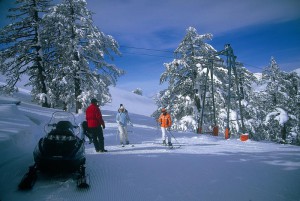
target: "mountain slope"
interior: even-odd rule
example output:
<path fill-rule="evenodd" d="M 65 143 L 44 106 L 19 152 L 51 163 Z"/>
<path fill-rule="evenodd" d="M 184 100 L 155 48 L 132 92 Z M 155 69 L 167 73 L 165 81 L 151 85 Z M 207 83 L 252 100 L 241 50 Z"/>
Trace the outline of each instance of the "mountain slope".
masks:
<path fill-rule="evenodd" d="M 132 93 L 118 88 L 112 87 L 110 87 L 110 92 L 112 96 L 112 101 L 111 103 L 107 103 L 106 105 L 102 107 L 102 109 L 107 110 L 117 111 L 118 107 L 119 108 L 120 104 L 123 104 L 127 110 L 131 113 L 149 116 L 155 111 L 157 107 L 152 99 Z"/>

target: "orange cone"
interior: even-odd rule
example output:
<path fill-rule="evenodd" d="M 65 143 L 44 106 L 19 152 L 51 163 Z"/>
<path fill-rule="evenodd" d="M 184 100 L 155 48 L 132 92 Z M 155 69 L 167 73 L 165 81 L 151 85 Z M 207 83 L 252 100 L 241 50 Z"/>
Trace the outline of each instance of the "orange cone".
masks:
<path fill-rule="evenodd" d="M 229 128 L 226 128 L 225 131 L 225 139 L 229 139 L 229 132 L 230 132 Z"/>
<path fill-rule="evenodd" d="M 214 126 L 213 129 L 213 136 L 218 136 L 218 130 L 219 132 L 218 126 Z"/>
<path fill-rule="evenodd" d="M 242 141 L 246 141 L 250 138 L 249 137 L 248 133 L 244 134 L 241 134 L 240 139 Z"/>

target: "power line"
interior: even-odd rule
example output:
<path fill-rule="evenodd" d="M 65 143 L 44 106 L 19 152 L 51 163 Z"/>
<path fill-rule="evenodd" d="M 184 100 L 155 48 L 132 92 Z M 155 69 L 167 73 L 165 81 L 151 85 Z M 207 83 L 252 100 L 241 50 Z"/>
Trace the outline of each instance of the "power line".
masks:
<path fill-rule="evenodd" d="M 122 47 L 134 49 L 140 49 L 150 51 L 155 51 L 162 52 L 173 53 L 171 54 L 175 53 L 173 51 L 165 50 L 156 49 L 144 48 L 138 47 L 128 46 L 120 45 L 120 47 Z"/>
<path fill-rule="evenodd" d="M 121 45 L 119 46 L 121 47 L 140 50 L 152 51 L 163 52 L 175 54 L 174 53 L 173 51 L 157 49 L 145 48 L 141 47 L 137 47 Z M 138 53 L 122 52 L 122 53 L 126 54 L 137 55 L 141 55 L 154 57 L 167 58 L 175 58 L 173 57 L 163 56 L 150 54 Z M 242 62 L 244 64 L 253 68 L 260 69 L 260 70 L 264 70 L 263 68 L 255 66 L 255 65 L 250 64 Z"/>
<path fill-rule="evenodd" d="M 265 70 L 263 68 L 252 65 L 251 64 L 243 63 L 244 64 L 248 66 L 262 70 Z"/>
<path fill-rule="evenodd" d="M 122 54 L 138 55 L 150 56 L 154 57 L 167 58 L 173 58 L 175 57 L 171 57 L 156 55 L 150 54 L 140 53 L 136 53 L 126 52 L 122 52 Z"/>

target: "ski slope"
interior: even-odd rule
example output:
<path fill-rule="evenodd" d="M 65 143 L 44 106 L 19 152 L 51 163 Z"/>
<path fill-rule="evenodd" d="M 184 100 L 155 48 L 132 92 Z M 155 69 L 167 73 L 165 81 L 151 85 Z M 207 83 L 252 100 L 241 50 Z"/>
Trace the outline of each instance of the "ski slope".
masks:
<path fill-rule="evenodd" d="M 238 139 L 231 139 L 225 140 L 222 134 L 217 137 L 204 134 L 185 133 L 170 131 L 176 139 L 172 139 L 176 148 L 171 150 L 161 145 L 160 132 L 154 119 L 150 117 L 151 111 L 155 107 L 152 100 L 118 89 L 112 88 L 113 102 L 101 108 L 106 125 L 104 132 L 106 153 L 99 153 L 95 152 L 93 145 L 86 142 L 87 172 L 90 178 L 90 188 L 86 190 L 80 190 L 76 188 L 76 180 L 70 175 L 63 175 L 49 176 L 40 174 L 34 188 L 30 191 L 18 191 L 17 186 L 26 170 L 33 162 L 32 152 L 39 138 L 44 135 L 44 126 L 49 120 L 54 110 L 45 108 L 29 103 L 25 92 L 15 99 L 0 97 L 0 201 L 79 201 L 83 200 L 98 201 L 221 201 L 300 201 L 300 147 L 266 142 L 257 142 L 249 140 L 244 143 Z M 115 120 L 116 110 L 121 102 L 128 110 L 134 127 L 129 126 L 129 140 L 135 146 L 120 147 Z M 81 115 L 77 115 L 78 123 L 85 118 Z M 19 100 L 23 101 L 18 105 L 14 104 Z"/>

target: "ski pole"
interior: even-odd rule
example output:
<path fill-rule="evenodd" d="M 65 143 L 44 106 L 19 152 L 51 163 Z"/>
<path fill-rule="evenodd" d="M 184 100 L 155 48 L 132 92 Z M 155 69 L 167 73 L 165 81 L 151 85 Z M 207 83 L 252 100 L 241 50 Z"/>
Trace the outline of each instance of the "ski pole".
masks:
<path fill-rule="evenodd" d="M 172 131 L 168 130 L 171 135 L 175 140 L 179 146 L 180 148 L 181 146 L 181 145 L 174 136 L 171 132 Z"/>
<path fill-rule="evenodd" d="M 157 124 L 157 131 L 156 129 L 158 136 L 160 133 L 160 126 L 158 121 Z"/>
<path fill-rule="evenodd" d="M 118 143 L 118 139 L 119 131 L 117 128 L 116 137 L 116 143 Z"/>

